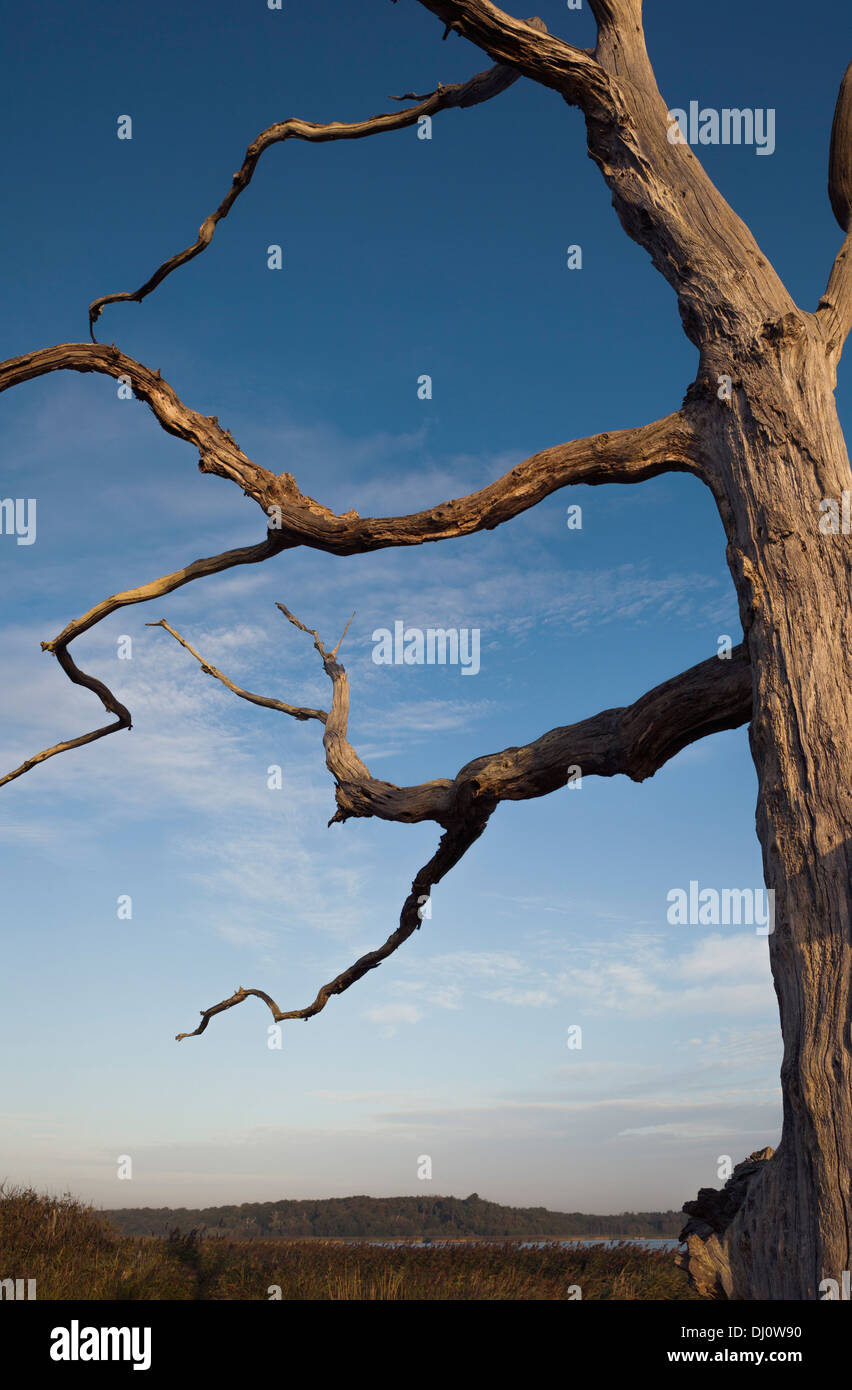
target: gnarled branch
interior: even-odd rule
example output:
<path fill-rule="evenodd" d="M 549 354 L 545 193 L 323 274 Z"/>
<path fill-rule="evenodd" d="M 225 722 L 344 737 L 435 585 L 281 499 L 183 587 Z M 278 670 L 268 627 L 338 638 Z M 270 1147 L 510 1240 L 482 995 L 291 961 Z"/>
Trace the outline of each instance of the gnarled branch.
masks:
<path fill-rule="evenodd" d="M 164 618 L 158 621 L 146 623 L 146 627 L 161 627 L 170 633 L 176 641 L 192 654 L 199 663 L 203 673 L 214 677 L 240 698 L 259 706 L 273 709 L 287 714 L 300 721 L 315 719 L 325 724 L 329 715 L 324 711 L 308 707 L 295 706 L 269 697 L 262 696 L 249 692 L 235 684 L 217 668 L 203 659 L 200 655 Z"/>
<path fill-rule="evenodd" d="M 58 370 L 71 370 L 83 373 L 96 372 L 127 383 L 135 396 L 147 403 L 163 430 L 198 448 L 200 472 L 215 474 L 234 482 L 263 507 L 267 491 L 283 489 L 282 480 L 247 458 L 228 430 L 220 426 L 217 417 L 208 417 L 184 405 L 177 393 L 161 375 L 159 369 L 153 371 L 112 345 L 85 343 L 65 343 L 34 351 L 0 363 L 0 392 Z"/>
<path fill-rule="evenodd" d="M 30 770 L 37 765 L 58 754 L 90 743 L 121 729 L 132 727 L 130 712 L 113 694 L 106 684 L 78 668 L 67 650 L 66 643 L 54 647 L 56 658 L 71 681 L 96 693 L 107 712 L 115 714 L 115 722 L 69 740 L 58 743 L 29 758 L 17 768 L 0 778 L 0 786 L 7 784 Z"/>
<path fill-rule="evenodd" d="M 414 125 L 424 116 L 431 116 L 450 108 L 466 108 L 486 101 L 503 92 L 517 80 L 520 74 L 515 68 L 498 65 L 478 73 L 465 82 L 447 85 L 439 84 L 434 92 L 418 97 L 413 92 L 390 100 L 415 99 L 419 104 L 405 110 L 381 114 L 366 120 L 352 123 L 333 122 L 323 124 L 292 118 L 268 127 L 249 145 L 242 166 L 233 176 L 231 189 L 213 213 L 205 219 L 193 244 L 162 263 L 148 280 L 137 291 L 115 293 L 97 298 L 89 307 L 90 335 L 94 342 L 94 325 L 106 305 L 119 302 L 141 302 L 172 272 L 196 257 L 211 243 L 217 224 L 226 216 L 237 199 L 249 184 L 262 154 L 271 146 L 294 138 L 314 143 L 363 138 L 382 132 L 401 129 Z M 543 20 L 531 19 L 528 24 L 544 30 Z"/>
<path fill-rule="evenodd" d="M 198 1035 L 205 1030 L 212 1016 L 242 1002 L 251 995 L 259 997 L 268 1005 L 276 1022 L 298 1019 L 307 1020 L 322 1011 L 330 998 L 343 992 L 395 952 L 420 926 L 423 906 L 433 888 L 462 857 L 484 830 L 492 807 L 483 801 L 466 820 L 455 824 L 445 832 L 433 857 L 417 874 L 401 911 L 399 926 L 378 949 L 365 954 L 321 988 L 313 1002 L 305 1007 L 283 1012 L 268 994 L 258 989 L 238 988 L 232 997 L 202 1012 L 202 1022 L 194 1031 L 176 1035 L 176 1040 Z"/>
<path fill-rule="evenodd" d="M 399 926 L 381 947 L 366 954 L 321 989 L 310 1006 L 285 1012 L 263 990 L 238 988 L 231 997 L 204 1011 L 198 1029 L 177 1035 L 177 1040 L 203 1033 L 212 1017 L 254 995 L 267 1003 L 276 1022 L 310 1018 L 322 1010 L 331 997 L 344 991 L 399 948 L 420 925 L 423 904 L 434 885 L 452 868 L 482 833 L 499 801 L 529 799 L 545 795 L 571 780 L 573 768 L 580 766 L 582 776 L 624 774 L 639 782 L 647 778 L 685 746 L 712 733 L 737 727 L 751 719 L 752 676 L 745 646 L 735 648 L 728 659 L 711 658 L 646 693 L 631 706 L 609 710 L 578 723 L 550 731 L 531 744 L 479 758 L 465 765 L 452 781 L 442 780 L 407 788 L 376 782 L 347 740 L 348 680 L 336 658 L 340 643 L 329 653 L 314 629 L 308 629 L 280 602 L 277 606 L 296 627 L 311 635 L 333 686 L 332 709 L 323 721 L 326 762 L 337 783 L 338 810 L 329 825 L 356 815 L 408 821 L 434 819 L 446 827 L 435 855 L 417 874 L 402 909 Z M 264 697 L 249 695 L 212 667 L 164 620 L 157 624 L 172 634 L 211 673 L 241 697 L 300 718 L 292 706 Z"/>
<path fill-rule="evenodd" d="M 301 720 L 315 718 L 324 725 L 323 741 L 328 769 L 335 779 L 337 809 L 329 824 L 343 822 L 352 817 L 373 817 L 397 822 L 414 823 L 431 820 L 448 826 L 454 812 L 451 796 L 453 782 L 445 778 L 411 787 L 402 787 L 374 778 L 348 740 L 349 685 L 346 671 L 336 658 L 343 636 L 331 652 L 324 646 L 315 629 L 307 628 L 280 602 L 277 607 L 293 625 L 314 638 L 314 645 L 332 684 L 332 703 L 329 711 L 308 709 L 269 697 L 255 695 L 242 689 L 209 663 L 165 620 L 147 625 L 162 627 L 194 656 L 204 672 L 212 675 L 239 697 Z"/>
<path fill-rule="evenodd" d="M 362 518 L 352 510 L 339 515 L 301 492 L 291 473 L 276 474 L 249 459 L 215 417 L 207 417 L 187 407 L 159 371 L 153 371 L 111 345 L 70 343 L 28 353 L 0 364 L 0 391 L 61 369 L 102 373 L 128 382 L 134 394 L 148 404 L 163 429 L 198 448 L 200 470 L 235 481 L 264 510 L 270 529 L 264 542 L 203 559 L 143 586 L 110 596 L 67 625 L 57 637 L 41 645 L 59 657 L 69 642 L 121 607 L 159 597 L 195 579 L 241 564 L 258 562 L 301 544 L 339 556 L 395 546 L 418 545 L 495 528 L 566 485 L 638 482 L 666 471 L 681 471 L 708 478 L 700 434 L 687 407 L 647 426 L 605 433 L 540 451 L 479 491 L 412 515 L 382 518 Z M 0 780 L 0 787 L 48 758 L 130 725 L 130 716 L 102 683 L 78 673 L 78 682 L 96 691 L 119 722 L 42 751 Z M 374 814 L 390 793 L 392 819 L 407 819 L 388 784 L 369 779 L 374 800 L 366 811 L 352 806 L 349 815 Z"/>
<path fill-rule="evenodd" d="M 302 545 L 342 556 L 391 547 L 422 544 L 493 528 L 531 508 L 548 495 L 568 485 L 639 482 L 664 472 L 690 472 L 705 480 L 709 466 L 690 412 L 685 408 L 650 424 L 578 439 L 537 452 L 479 491 L 403 517 L 362 518 L 354 509 L 338 514 L 303 492 L 290 472 L 277 474 L 248 458 L 216 417 L 207 417 L 184 405 L 176 391 L 159 375 L 111 345 L 70 343 L 39 350 L 0 363 L 0 391 L 58 370 L 100 373 L 127 380 L 134 394 L 149 405 L 163 429 L 198 449 L 200 471 L 232 480 L 262 508 L 280 549 Z"/>
<path fill-rule="evenodd" d="M 424 7 L 499 62 L 516 66 L 524 75 L 560 93 L 567 102 L 580 108 L 586 117 L 589 154 L 600 169 L 612 194 L 613 204 L 626 232 L 650 253 L 654 265 L 677 292 L 685 333 L 698 346 L 730 336 L 735 327 L 746 334 L 767 320 L 795 310 L 793 300 L 746 226 L 714 185 L 689 146 L 669 139 L 668 107 L 660 94 L 644 41 L 639 0 L 596 0 L 592 7 L 599 25 L 598 43 L 593 55 L 549 34 L 541 34 L 486 0 L 419 0 Z"/>
<path fill-rule="evenodd" d="M 609 75 L 591 53 L 551 34 L 540 20 L 520 20 L 504 12 L 486 0 L 421 0 L 422 5 L 446 23 L 445 33 L 454 32 L 474 43 L 500 64 L 510 65 L 520 73 L 559 92 L 570 103 L 601 119 L 608 119 L 617 104 L 618 90 Z"/>
<path fill-rule="evenodd" d="M 852 62 L 850 62 L 842 79 L 834 112 L 830 139 L 829 158 L 828 190 L 831 207 L 842 230 L 848 233 L 852 219 Z"/>
<path fill-rule="evenodd" d="M 196 561 L 184 568 L 133 589 L 121 592 L 104 600 L 78 619 L 73 619 L 56 638 L 42 643 L 42 649 L 53 653 L 71 680 L 97 694 L 106 710 L 116 715 L 116 722 L 70 740 L 61 742 L 29 758 L 17 768 L 0 778 L 0 787 L 12 781 L 56 754 L 71 750 L 132 725 L 130 712 L 116 698 L 104 683 L 78 669 L 67 649 L 70 642 L 118 609 L 164 595 L 197 578 L 220 572 L 238 565 L 259 562 L 278 552 L 282 547 L 275 537 L 270 537 L 256 546 L 243 547 Z"/>
<path fill-rule="evenodd" d="M 750 720 L 752 703 L 751 671 L 745 645 L 734 647 L 728 659 L 712 657 L 652 689 L 629 706 L 611 709 L 574 724 L 552 730 L 530 744 L 471 761 L 457 775 L 456 784 L 474 780 L 483 793 L 500 800 L 523 800 L 545 795 L 569 782 L 569 767 L 581 767 L 582 775 L 613 776 L 622 773 L 638 783 L 648 778 L 686 746 L 722 730 L 737 728 Z"/>
<path fill-rule="evenodd" d="M 666 472 L 688 472 L 706 481 L 710 467 L 703 450 L 699 432 L 693 428 L 690 414 L 684 409 L 645 426 L 609 432 L 569 442 L 537 452 L 479 491 L 406 516 L 363 518 L 353 511 L 338 516 L 300 493 L 296 497 L 288 474 L 288 492 L 269 495 L 280 536 L 292 545 L 303 545 L 337 555 L 348 555 L 386 548 L 429 543 L 493 529 L 536 505 L 546 497 L 566 486 L 639 482 Z"/>
<path fill-rule="evenodd" d="M 828 186 L 829 199 L 835 216 L 846 236 L 833 265 L 826 290 L 819 303 L 817 314 L 823 323 L 830 353 L 837 359 L 852 325 L 852 62 L 850 62 L 841 83 L 834 113 L 830 140 Z"/>

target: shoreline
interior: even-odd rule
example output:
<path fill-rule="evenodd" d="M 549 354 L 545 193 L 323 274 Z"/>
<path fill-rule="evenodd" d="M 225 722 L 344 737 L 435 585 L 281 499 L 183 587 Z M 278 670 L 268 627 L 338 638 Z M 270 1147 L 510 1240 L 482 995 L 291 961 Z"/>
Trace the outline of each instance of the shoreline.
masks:
<path fill-rule="evenodd" d="M 587 1245 L 604 1244 L 612 1242 L 644 1245 L 652 1241 L 672 1242 L 675 1246 L 680 1244 L 677 1236 L 594 1235 L 590 1236 L 518 1235 L 471 1236 L 459 1235 L 435 1236 L 318 1236 L 314 1235 L 292 1236 L 280 1236 L 260 1233 L 246 1236 L 240 1235 L 216 1234 L 199 1231 L 202 1240 L 223 1240 L 238 1244 L 252 1244 L 257 1243 L 286 1245 L 323 1243 L 339 1245 L 360 1244 L 403 1246 L 482 1244 L 503 1245 L 507 1244 L 530 1245 L 552 1244 L 567 1245 L 576 1244 Z M 148 1234 L 130 1235 L 124 1238 L 142 1240 L 161 1240 L 167 1237 Z"/>

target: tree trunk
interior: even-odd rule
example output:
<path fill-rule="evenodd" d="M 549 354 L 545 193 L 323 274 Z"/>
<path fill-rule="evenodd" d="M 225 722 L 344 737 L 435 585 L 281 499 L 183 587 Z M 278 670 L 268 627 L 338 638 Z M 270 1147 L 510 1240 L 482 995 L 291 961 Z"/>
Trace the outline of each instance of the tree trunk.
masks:
<path fill-rule="evenodd" d="M 760 360 L 754 348 L 735 363 L 718 353 L 706 354 L 707 396 L 722 372 L 733 377 L 733 400 L 726 412 L 713 403 L 720 482 L 715 492 L 729 540 L 728 561 L 737 590 L 754 683 L 751 747 L 758 777 L 757 823 L 767 887 L 775 891 L 775 929 L 768 941 L 783 1035 L 783 1133 L 778 1151 L 765 1150 L 737 1169 L 722 1195 L 707 1191 L 685 1208 L 693 1217 L 685 1230 L 689 1254 L 682 1260 L 697 1288 L 710 1295 L 740 1299 L 820 1299 L 820 1281 L 852 1268 L 852 1107 L 850 876 L 852 868 L 852 617 L 849 536 L 821 532 L 830 523 L 819 503 L 833 498 L 842 517 L 842 494 L 850 488 L 849 462 L 833 399 L 833 372 L 813 316 L 790 314 L 764 329 L 772 347 Z"/>

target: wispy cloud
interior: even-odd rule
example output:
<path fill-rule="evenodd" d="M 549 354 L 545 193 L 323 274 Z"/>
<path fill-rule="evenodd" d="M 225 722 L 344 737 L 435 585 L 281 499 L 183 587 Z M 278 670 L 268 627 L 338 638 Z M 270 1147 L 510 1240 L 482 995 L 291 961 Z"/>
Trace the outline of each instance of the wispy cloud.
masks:
<path fill-rule="evenodd" d="M 579 944 L 530 943 L 527 953 L 466 952 L 438 955 L 417 962 L 417 979 L 401 979 L 396 987 L 429 1001 L 437 989 L 452 988 L 454 1005 L 475 997 L 516 1007 L 545 1008 L 567 1001 L 585 1017 L 608 1013 L 629 1018 L 704 1015 L 717 1019 L 768 1014 L 774 1004 L 766 941 L 743 929 L 726 936 L 717 931 L 678 949 L 670 938 L 638 931 Z"/>
<path fill-rule="evenodd" d="M 364 1012 L 362 1016 L 372 1023 L 383 1025 L 385 1032 L 385 1036 L 393 1036 L 396 1031 L 396 1025 L 401 1024 L 413 1025 L 421 1021 L 424 1016 L 423 1011 L 413 1004 L 401 1003 L 391 1003 L 377 1006 Z"/>

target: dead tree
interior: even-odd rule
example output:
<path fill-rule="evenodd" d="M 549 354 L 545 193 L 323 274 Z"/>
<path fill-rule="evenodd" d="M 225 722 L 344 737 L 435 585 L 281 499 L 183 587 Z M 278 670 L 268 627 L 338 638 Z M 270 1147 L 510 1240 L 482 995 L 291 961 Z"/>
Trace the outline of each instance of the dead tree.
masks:
<path fill-rule="evenodd" d="M 739 601 L 744 640 L 729 663 L 712 658 L 654 689 L 631 705 L 544 734 L 533 743 L 477 758 L 451 778 L 403 788 L 374 778 L 347 740 L 348 682 L 337 652 L 310 633 L 332 687 L 329 710 L 306 709 L 242 690 L 212 667 L 164 621 L 160 624 L 236 695 L 293 717 L 321 722 L 326 761 L 335 783 L 338 823 L 356 817 L 435 822 L 444 830 L 433 858 L 416 874 L 393 935 L 322 988 L 305 1008 L 284 1011 L 261 989 L 242 989 L 203 1013 L 198 1035 L 215 1015 L 256 994 L 277 1019 L 309 1018 L 393 952 L 420 924 L 420 904 L 481 834 L 498 802 L 542 796 L 565 784 L 569 768 L 642 781 L 691 741 L 747 723 L 758 782 L 757 824 L 767 886 L 775 892 L 775 927 L 769 946 L 784 1042 L 782 1141 L 740 1166 L 723 1194 L 704 1192 L 689 1208 L 687 1269 L 699 1288 L 721 1298 L 813 1299 L 821 1281 L 852 1267 L 852 751 L 852 579 L 849 543 L 823 524 L 850 485 L 849 461 L 834 402 L 837 363 L 852 320 L 852 66 L 839 91 L 829 154 L 829 200 L 846 236 L 815 311 L 799 308 L 750 233 L 713 185 L 689 145 L 676 139 L 646 51 L 639 0 L 589 0 L 599 29 L 595 50 L 581 50 L 549 34 L 540 19 L 516 20 L 485 0 L 420 0 L 445 26 L 484 50 L 496 65 L 463 83 L 401 98 L 416 104 L 352 124 L 284 120 L 252 142 L 223 202 L 204 222 L 193 245 L 164 262 L 138 290 L 99 298 L 90 307 L 90 339 L 31 352 L 0 365 L 0 390 L 60 369 L 127 377 L 164 429 L 198 449 L 200 470 L 232 480 L 258 503 L 268 526 L 258 544 L 206 558 L 98 603 L 43 647 L 54 654 L 70 680 L 96 693 L 113 722 L 45 749 L 2 778 L 7 783 L 58 753 L 130 727 L 131 715 L 102 681 L 79 670 L 68 650 L 73 640 L 122 606 L 148 601 L 207 575 L 306 546 L 339 555 L 443 540 L 498 526 L 565 485 L 638 482 L 666 471 L 688 471 L 710 488 L 726 531 L 728 563 Z M 588 144 L 626 233 L 644 247 L 677 296 L 684 332 L 700 352 L 699 370 L 679 409 L 653 424 L 562 444 L 535 454 L 483 490 L 413 515 L 379 518 L 336 513 L 302 492 L 290 473 L 275 474 L 245 456 L 228 431 L 186 406 L 159 373 L 94 340 L 94 326 L 107 304 L 141 300 L 184 263 L 200 254 L 250 181 L 265 149 L 278 141 L 359 139 L 496 96 L 520 76 L 545 85 L 585 115 Z M 282 604 L 287 619 L 309 632 Z"/>

